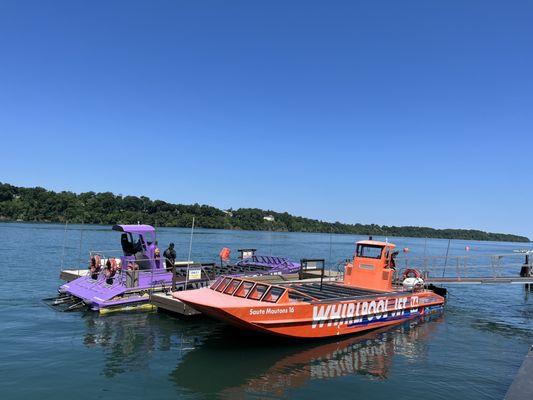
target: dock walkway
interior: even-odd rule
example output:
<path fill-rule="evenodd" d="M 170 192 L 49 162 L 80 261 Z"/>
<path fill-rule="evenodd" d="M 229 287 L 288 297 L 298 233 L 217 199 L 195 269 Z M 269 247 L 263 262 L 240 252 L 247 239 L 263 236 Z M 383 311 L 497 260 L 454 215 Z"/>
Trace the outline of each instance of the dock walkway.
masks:
<path fill-rule="evenodd" d="M 533 276 L 529 277 L 522 277 L 516 276 L 518 277 L 447 277 L 437 278 L 429 277 L 423 280 L 427 283 L 440 284 L 533 284 Z"/>
<path fill-rule="evenodd" d="M 533 399 L 533 346 L 531 346 L 530 350 L 527 355 L 515 378 L 504 399 L 505 400 L 529 400 Z"/>

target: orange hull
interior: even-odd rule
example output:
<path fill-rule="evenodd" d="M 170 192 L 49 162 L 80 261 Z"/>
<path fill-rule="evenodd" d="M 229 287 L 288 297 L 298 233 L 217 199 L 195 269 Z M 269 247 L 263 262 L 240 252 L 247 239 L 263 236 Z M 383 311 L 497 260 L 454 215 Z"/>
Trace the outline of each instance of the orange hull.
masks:
<path fill-rule="evenodd" d="M 412 318 L 441 310 L 445 299 L 430 291 L 414 292 L 393 292 L 380 295 L 367 296 L 363 298 L 331 301 L 273 303 L 238 298 L 207 288 L 203 289 L 174 293 L 173 296 L 203 313 L 212 317 L 240 327 L 277 335 L 300 338 L 317 338 L 351 334 L 397 324 Z"/>
<path fill-rule="evenodd" d="M 283 336 L 299 338 L 319 338 L 351 334 L 397 324 L 409 319 L 441 310 L 445 299 L 429 290 L 424 290 L 418 276 L 409 282 L 406 271 L 402 284 L 406 289 L 393 287 L 393 277 L 396 271 L 394 244 L 369 240 L 357 242 L 353 262 L 346 264 L 343 283 L 322 283 L 300 281 L 292 284 L 273 285 L 235 277 L 222 277 L 209 288 L 183 292 L 175 292 L 173 296 L 201 312 L 240 327 Z"/>

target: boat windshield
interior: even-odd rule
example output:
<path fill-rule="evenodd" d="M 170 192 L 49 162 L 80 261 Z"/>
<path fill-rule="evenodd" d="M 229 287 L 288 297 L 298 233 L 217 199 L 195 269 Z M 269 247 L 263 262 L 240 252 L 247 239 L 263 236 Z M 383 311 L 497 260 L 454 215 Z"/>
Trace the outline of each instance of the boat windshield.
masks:
<path fill-rule="evenodd" d="M 229 295 L 254 300 L 275 303 L 283 296 L 286 291 L 285 288 L 278 286 L 271 286 L 267 284 L 256 283 L 252 281 L 247 281 L 239 278 L 223 277 L 219 277 L 210 287 L 212 290 Z M 291 297 L 291 293 L 289 290 L 289 297 Z"/>
<path fill-rule="evenodd" d="M 224 277 L 220 276 L 215 280 L 215 282 L 209 287 L 214 290 L 219 284 L 223 281 Z"/>
<path fill-rule="evenodd" d="M 254 285 L 254 283 L 249 281 L 243 281 L 243 282 L 236 291 L 234 295 L 238 297 L 243 297 L 243 298 L 247 296 Z"/>
<path fill-rule="evenodd" d="M 264 295 L 263 301 L 270 302 L 274 303 L 278 301 L 285 291 L 285 289 L 280 287 L 278 287 L 272 286 L 268 291 L 265 296 Z"/>
<path fill-rule="evenodd" d="M 214 289 L 219 292 L 223 292 L 223 290 L 227 287 L 230 282 L 232 278 L 227 277 L 222 280 L 222 282 Z"/>
<path fill-rule="evenodd" d="M 382 255 L 383 247 L 381 246 L 376 245 L 358 244 L 357 247 L 356 253 L 357 257 L 365 258 L 380 259 Z"/>
<path fill-rule="evenodd" d="M 256 300 L 260 300 L 266 291 L 268 287 L 269 286 L 262 284 L 257 284 L 250 293 L 247 298 L 249 299 Z"/>
<path fill-rule="evenodd" d="M 233 279 L 228 285 L 224 291 L 225 295 L 226 294 L 232 295 L 235 291 L 242 281 L 238 279 Z"/>

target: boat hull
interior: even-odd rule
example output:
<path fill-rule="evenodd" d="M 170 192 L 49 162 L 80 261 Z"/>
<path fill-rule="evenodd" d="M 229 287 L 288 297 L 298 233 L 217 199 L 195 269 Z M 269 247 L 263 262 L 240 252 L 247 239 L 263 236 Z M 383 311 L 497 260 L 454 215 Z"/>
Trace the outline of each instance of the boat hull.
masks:
<path fill-rule="evenodd" d="M 230 297 L 206 288 L 194 291 L 175 293 L 175 297 L 203 313 L 212 317 L 242 328 L 281 336 L 299 338 L 320 338 L 359 333 L 365 331 L 393 325 L 424 315 L 442 311 L 445 299 L 430 291 L 389 293 L 357 299 L 350 299 L 335 301 L 299 302 L 280 304 L 252 301 L 240 301 L 241 305 L 226 301 Z"/>

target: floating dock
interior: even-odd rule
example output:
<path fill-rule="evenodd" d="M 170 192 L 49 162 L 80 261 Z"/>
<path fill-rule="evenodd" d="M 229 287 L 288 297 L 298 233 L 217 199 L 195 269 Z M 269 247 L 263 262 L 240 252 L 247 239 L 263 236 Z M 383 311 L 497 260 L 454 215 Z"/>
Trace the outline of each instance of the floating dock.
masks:
<path fill-rule="evenodd" d="M 183 303 L 179 300 L 173 297 L 170 292 L 159 292 L 150 294 L 150 302 L 160 310 L 185 316 L 191 316 L 201 314 L 193 308 Z M 299 274 L 295 273 L 296 274 L 253 276 L 254 280 L 272 284 L 279 283 L 301 282 Z M 304 280 L 306 282 L 320 282 L 322 273 L 319 269 L 315 271 L 307 271 Z M 326 282 L 338 279 L 339 273 L 340 272 L 325 270 L 323 281 Z"/>
<path fill-rule="evenodd" d="M 80 277 L 89 275 L 89 269 L 85 269 L 69 269 L 61 270 L 59 277 L 61 281 L 70 282 Z M 176 267 L 184 267 L 195 263 L 192 261 L 176 261 L 175 264 Z"/>
<path fill-rule="evenodd" d="M 78 278 L 83 276 L 87 276 L 89 274 L 89 270 L 87 269 L 69 269 L 65 270 L 61 270 L 59 278 L 63 281 L 68 282 L 70 282 Z"/>
<path fill-rule="evenodd" d="M 533 284 L 533 276 L 529 277 L 521 277 L 518 276 L 516 277 L 450 277 L 434 278 L 432 277 L 424 278 L 424 282 L 428 283 L 439 284 Z"/>
<path fill-rule="evenodd" d="M 527 355 L 514 380 L 505 397 L 504 400 L 529 400 L 533 399 L 533 347 L 532 345 Z"/>

